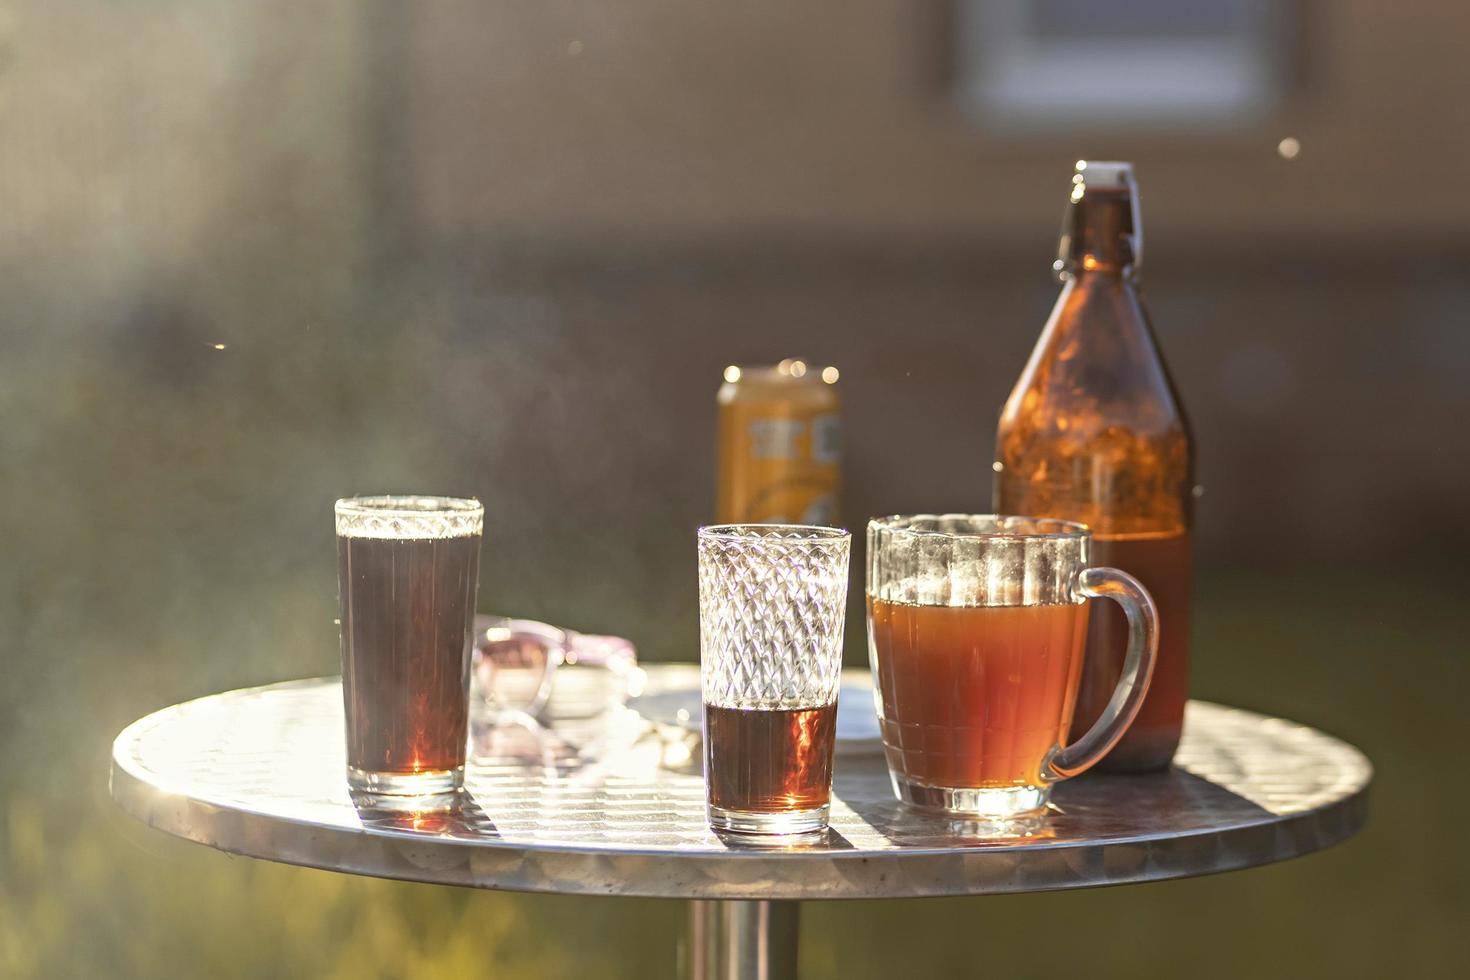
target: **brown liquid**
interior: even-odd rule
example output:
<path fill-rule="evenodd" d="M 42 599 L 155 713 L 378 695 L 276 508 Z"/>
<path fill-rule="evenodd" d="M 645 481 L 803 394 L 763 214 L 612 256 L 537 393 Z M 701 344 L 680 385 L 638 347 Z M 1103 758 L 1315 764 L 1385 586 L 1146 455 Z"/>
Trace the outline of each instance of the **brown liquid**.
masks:
<path fill-rule="evenodd" d="M 1065 738 L 1081 670 L 1081 651 L 1088 618 L 1087 604 L 998 607 L 919 606 L 869 599 L 870 633 L 881 696 L 880 724 L 890 767 L 910 780 L 932 786 L 956 788 L 1002 787 L 1039 784 L 1041 760 Z"/>
<path fill-rule="evenodd" d="M 1101 768 L 1144 770 L 1166 766 L 1178 737 L 1187 680 L 1190 562 L 1188 533 L 1193 521 L 1194 451 L 1187 417 L 1152 330 L 1138 288 L 1139 258 L 1133 250 L 1141 230 L 1131 179 L 1093 179 L 1085 166 L 1071 184 L 1059 259 L 1063 288 L 1044 330 L 1003 411 L 997 431 L 995 505 L 997 512 L 1061 518 L 1087 523 L 1094 533 L 1093 565 L 1115 565 L 1140 577 L 1160 605 L 1162 637 L 1154 681 L 1141 717 L 1102 763 Z M 1123 652 L 1122 615 L 1112 603 L 1092 602 L 1096 623 L 1075 724 L 1089 725 L 1109 696 Z"/>
<path fill-rule="evenodd" d="M 1160 619 L 1160 643 L 1151 685 L 1138 715 L 1124 736 L 1097 767 L 1104 770 L 1135 771 L 1163 768 L 1171 759 L 1179 741 L 1188 688 L 1190 613 L 1193 562 L 1190 536 L 1187 532 L 1172 535 L 1120 538 L 1093 537 L 1091 565 L 1117 567 L 1137 577 L 1155 600 Z M 1078 738 L 1103 712 L 1121 675 L 1128 630 L 1122 608 L 1110 600 L 1092 600 L 1092 617 L 1084 669 L 1072 729 L 1072 739 Z"/>
<path fill-rule="evenodd" d="M 748 709 L 705 706 L 705 763 L 709 802 L 712 806 L 740 812 L 773 813 L 814 809 L 829 803 L 835 735 L 836 703 L 824 707 L 805 709 Z"/>
<path fill-rule="evenodd" d="M 406 774 L 452 770 L 463 766 L 466 757 L 470 635 L 477 584 L 479 535 L 451 538 L 410 540 L 355 537 L 338 537 L 344 699 L 349 767 L 372 772 Z"/>

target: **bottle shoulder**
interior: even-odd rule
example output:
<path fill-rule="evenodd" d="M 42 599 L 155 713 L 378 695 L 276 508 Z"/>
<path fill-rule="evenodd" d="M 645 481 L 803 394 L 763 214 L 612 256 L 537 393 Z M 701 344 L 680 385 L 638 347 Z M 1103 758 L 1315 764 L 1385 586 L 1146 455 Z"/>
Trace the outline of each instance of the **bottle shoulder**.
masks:
<path fill-rule="evenodd" d="M 1001 416 L 996 443 L 996 506 L 1007 512 L 1023 512 L 1085 521 L 1103 534 L 1172 533 L 1192 523 L 1193 450 L 1188 424 L 1135 291 L 1112 284 L 1092 285 L 1085 280 L 1068 282 Z"/>
<path fill-rule="evenodd" d="M 1002 428 L 1027 420 L 1073 440 L 1119 429 L 1138 435 L 1189 437 L 1189 427 L 1137 290 L 1120 278 L 1082 277 L 1066 282 L 1036 346 L 1005 407 L 1001 420 Z"/>

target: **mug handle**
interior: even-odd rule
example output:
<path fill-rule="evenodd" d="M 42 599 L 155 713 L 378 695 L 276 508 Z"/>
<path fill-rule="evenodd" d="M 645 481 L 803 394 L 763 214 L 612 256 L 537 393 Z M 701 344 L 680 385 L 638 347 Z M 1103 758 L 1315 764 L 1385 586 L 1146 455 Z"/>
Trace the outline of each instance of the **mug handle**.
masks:
<path fill-rule="evenodd" d="M 1068 746 L 1054 750 L 1042 767 L 1044 779 L 1055 781 L 1079 775 L 1100 761 L 1124 734 L 1137 715 L 1149 687 L 1157 655 L 1159 626 L 1156 606 L 1151 596 L 1136 578 L 1116 568 L 1093 567 L 1082 570 L 1078 580 L 1078 591 L 1087 597 L 1111 599 L 1123 607 L 1129 627 L 1128 642 L 1121 676 L 1104 712 L 1082 737 Z"/>

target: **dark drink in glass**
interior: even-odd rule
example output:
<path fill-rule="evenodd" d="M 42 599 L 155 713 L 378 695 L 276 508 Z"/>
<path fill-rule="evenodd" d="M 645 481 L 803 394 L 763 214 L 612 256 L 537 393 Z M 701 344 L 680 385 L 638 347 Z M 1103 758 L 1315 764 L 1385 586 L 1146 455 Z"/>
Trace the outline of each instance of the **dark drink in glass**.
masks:
<path fill-rule="evenodd" d="M 829 806 L 835 738 L 836 702 L 823 707 L 784 709 L 736 708 L 704 705 L 708 802 L 720 810 L 750 813 L 776 813 L 813 810 Z"/>
<path fill-rule="evenodd" d="M 702 684 L 707 812 L 711 828 L 725 833 L 779 836 L 814 834 L 827 828 L 851 536 L 846 530 L 815 526 L 755 524 L 706 526 L 698 532 Z"/>
<path fill-rule="evenodd" d="M 476 597 L 483 510 L 477 501 L 437 497 L 391 496 L 346 499 L 336 503 L 348 784 L 355 795 L 372 806 L 395 809 L 427 810 L 452 804 L 462 785 L 468 735 L 468 691 L 472 626 Z"/>

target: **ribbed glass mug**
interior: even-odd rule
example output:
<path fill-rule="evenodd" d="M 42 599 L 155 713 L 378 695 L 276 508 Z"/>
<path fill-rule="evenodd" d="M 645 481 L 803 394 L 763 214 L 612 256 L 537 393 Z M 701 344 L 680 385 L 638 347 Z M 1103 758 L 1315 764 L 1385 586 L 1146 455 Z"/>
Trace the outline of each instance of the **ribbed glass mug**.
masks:
<path fill-rule="evenodd" d="M 1127 730 L 1146 694 L 1157 650 L 1158 618 L 1152 599 L 1136 579 L 1114 568 L 1089 567 L 1090 533 L 1085 525 L 1066 521 L 1013 516 L 949 514 L 876 518 L 868 523 L 866 583 L 870 658 L 877 683 L 875 696 L 890 773 L 897 797 L 910 804 L 959 816 L 1001 819 L 1035 814 L 1047 806 L 1053 783 L 1090 769 Z M 1109 598 L 1121 604 L 1130 628 L 1123 673 L 1102 716 L 1077 742 L 1065 746 L 1081 673 L 1090 598 Z"/>

